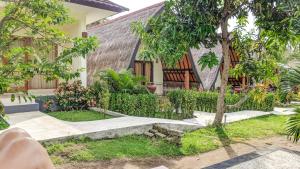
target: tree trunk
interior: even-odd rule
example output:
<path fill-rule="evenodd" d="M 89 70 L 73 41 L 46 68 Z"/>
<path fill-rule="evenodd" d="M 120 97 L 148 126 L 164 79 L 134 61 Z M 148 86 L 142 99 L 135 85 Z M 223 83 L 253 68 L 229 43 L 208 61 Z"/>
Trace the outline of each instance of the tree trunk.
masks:
<path fill-rule="evenodd" d="M 222 49 L 224 62 L 222 75 L 221 80 L 220 92 L 218 97 L 217 106 L 217 110 L 213 124 L 213 125 L 218 126 L 222 124 L 223 117 L 225 112 L 225 98 L 226 90 L 229 74 L 230 62 L 229 49 L 229 45 L 228 20 L 226 20 L 221 22 L 222 38 Z"/>

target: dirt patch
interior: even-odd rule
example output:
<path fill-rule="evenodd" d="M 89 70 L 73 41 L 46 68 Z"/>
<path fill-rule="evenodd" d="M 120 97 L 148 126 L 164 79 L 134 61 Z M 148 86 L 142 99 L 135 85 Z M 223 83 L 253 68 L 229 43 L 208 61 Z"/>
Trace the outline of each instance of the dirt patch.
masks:
<path fill-rule="evenodd" d="M 160 166 L 165 166 L 171 169 L 197 169 L 205 167 L 242 155 L 255 151 L 261 150 L 269 148 L 284 148 L 296 151 L 300 151 L 300 144 L 294 144 L 286 139 L 286 137 L 271 137 L 273 138 L 261 139 L 255 139 L 247 141 L 244 141 L 212 151 L 194 156 L 185 157 L 179 158 L 155 158 L 133 159 L 118 159 L 107 161 L 101 161 L 81 163 L 68 164 L 56 167 L 58 169 L 149 169 Z"/>

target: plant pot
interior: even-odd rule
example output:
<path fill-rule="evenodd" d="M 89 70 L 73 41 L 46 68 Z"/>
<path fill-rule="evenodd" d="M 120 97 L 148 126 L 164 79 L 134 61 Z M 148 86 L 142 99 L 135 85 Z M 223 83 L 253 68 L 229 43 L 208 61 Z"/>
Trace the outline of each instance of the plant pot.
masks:
<path fill-rule="evenodd" d="M 157 88 L 158 87 L 154 84 L 151 84 L 151 83 L 147 85 L 147 89 L 152 93 L 156 93 L 155 92 Z"/>

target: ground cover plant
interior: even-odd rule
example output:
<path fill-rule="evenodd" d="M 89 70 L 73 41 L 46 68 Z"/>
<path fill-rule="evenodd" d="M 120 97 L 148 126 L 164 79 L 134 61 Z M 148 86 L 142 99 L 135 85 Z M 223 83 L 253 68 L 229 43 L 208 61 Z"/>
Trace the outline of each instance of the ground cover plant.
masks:
<path fill-rule="evenodd" d="M 112 116 L 99 112 L 88 110 L 75 110 L 71 111 L 62 111 L 52 112 L 46 113 L 49 115 L 61 120 L 74 122 L 85 121 L 91 121 L 107 119 L 112 118 Z"/>
<path fill-rule="evenodd" d="M 117 158 L 136 158 L 153 157 L 166 156 L 170 157 L 187 155 L 191 155 L 208 151 L 240 141 L 256 138 L 261 138 L 270 137 L 278 135 L 285 135 L 285 123 L 288 117 L 284 116 L 269 115 L 237 122 L 229 124 L 222 128 L 209 127 L 190 132 L 185 134 L 182 139 L 182 145 L 178 146 L 159 139 L 150 139 L 143 136 L 130 136 L 107 140 L 91 140 L 87 139 L 71 140 L 60 142 L 45 143 L 44 145 L 50 155 L 52 160 L 57 164 L 76 162 L 102 160 L 107 160 Z"/>

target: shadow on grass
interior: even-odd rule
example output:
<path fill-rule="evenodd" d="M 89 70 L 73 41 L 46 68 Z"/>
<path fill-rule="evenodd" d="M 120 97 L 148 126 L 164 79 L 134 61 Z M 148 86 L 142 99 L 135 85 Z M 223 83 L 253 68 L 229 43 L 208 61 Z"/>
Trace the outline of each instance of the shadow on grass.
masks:
<path fill-rule="evenodd" d="M 219 127 L 215 129 L 216 132 L 221 143 L 229 157 L 232 158 L 237 157 L 237 155 L 235 151 L 233 149 L 230 144 L 231 142 L 231 140 L 226 133 L 226 132 L 223 127 Z"/>

